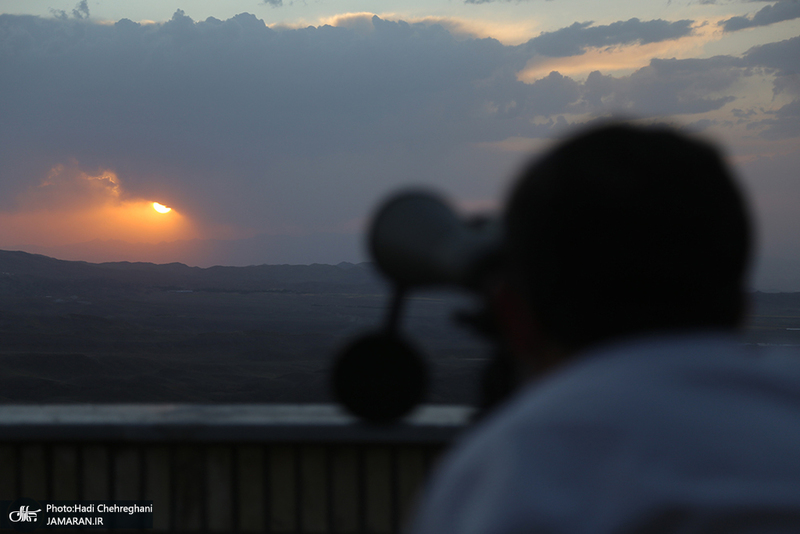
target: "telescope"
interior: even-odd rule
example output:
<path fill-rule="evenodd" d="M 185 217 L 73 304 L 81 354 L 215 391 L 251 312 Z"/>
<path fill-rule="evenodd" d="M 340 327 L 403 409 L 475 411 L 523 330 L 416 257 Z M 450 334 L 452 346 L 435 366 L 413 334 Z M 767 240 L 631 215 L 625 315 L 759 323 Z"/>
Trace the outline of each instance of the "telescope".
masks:
<path fill-rule="evenodd" d="M 485 268 L 499 253 L 502 241 L 499 220 L 482 218 L 471 220 L 460 218 L 444 200 L 433 194 L 420 191 L 411 191 L 396 195 L 383 204 L 374 218 L 369 232 L 369 247 L 371 255 L 380 271 L 397 285 L 408 287 L 441 286 L 458 286 L 472 289 L 479 282 Z"/>
<path fill-rule="evenodd" d="M 335 398 L 352 413 L 371 423 L 380 424 L 392 423 L 406 415 L 423 399 L 428 379 L 424 360 L 411 341 L 404 338 L 399 327 L 405 298 L 409 291 L 420 288 L 451 287 L 479 291 L 486 276 L 498 262 L 503 243 L 501 223 L 497 218 L 480 217 L 470 219 L 460 216 L 437 194 L 421 190 L 411 190 L 395 194 L 380 206 L 372 219 L 368 235 L 368 248 L 377 268 L 393 285 L 393 293 L 386 321 L 381 329 L 363 336 L 346 346 L 337 356 L 333 374 L 333 391 Z"/>

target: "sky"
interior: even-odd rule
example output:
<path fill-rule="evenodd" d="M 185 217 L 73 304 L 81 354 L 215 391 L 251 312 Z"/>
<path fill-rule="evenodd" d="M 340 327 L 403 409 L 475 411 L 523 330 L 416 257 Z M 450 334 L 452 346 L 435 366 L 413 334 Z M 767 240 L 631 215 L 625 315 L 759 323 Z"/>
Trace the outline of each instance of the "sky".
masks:
<path fill-rule="evenodd" d="M 0 247 L 86 261 L 180 261 L 195 266 L 364 261 L 363 233 L 379 201 L 401 188 L 424 186 L 440 192 L 464 213 L 499 210 L 521 164 L 582 126 L 607 117 L 628 117 L 643 123 L 667 123 L 720 145 L 747 193 L 757 227 L 758 251 L 750 286 L 762 290 L 800 291 L 800 1 L 690 0 L 677 1 L 515 0 L 371 0 L 199 0 L 175 2 L 143 0 L 0 0 Z M 163 215 L 152 209 L 153 201 L 173 208 Z"/>

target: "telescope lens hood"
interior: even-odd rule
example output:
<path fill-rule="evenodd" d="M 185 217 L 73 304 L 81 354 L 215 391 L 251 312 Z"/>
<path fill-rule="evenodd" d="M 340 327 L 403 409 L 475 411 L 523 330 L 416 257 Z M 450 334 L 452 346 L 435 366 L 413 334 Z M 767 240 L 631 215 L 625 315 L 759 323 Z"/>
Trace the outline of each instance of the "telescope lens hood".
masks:
<path fill-rule="evenodd" d="M 487 260 L 499 250 L 502 236 L 499 221 L 492 219 L 485 224 L 471 226 L 437 195 L 424 191 L 411 190 L 397 194 L 384 203 L 373 218 L 369 236 L 370 253 L 381 272 L 401 286 L 412 287 L 442 285 L 469 286 L 474 283 L 476 274 Z"/>

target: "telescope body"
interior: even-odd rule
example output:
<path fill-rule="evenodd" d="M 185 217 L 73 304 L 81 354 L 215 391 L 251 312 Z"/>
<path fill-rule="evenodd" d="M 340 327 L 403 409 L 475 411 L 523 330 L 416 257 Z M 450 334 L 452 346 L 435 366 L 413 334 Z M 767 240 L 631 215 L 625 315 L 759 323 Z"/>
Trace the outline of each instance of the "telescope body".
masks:
<path fill-rule="evenodd" d="M 500 250 L 501 238 L 500 226 L 498 220 L 489 220 L 480 225 L 471 225 L 460 217 L 442 200 L 433 194 L 421 191 L 411 191 L 394 196 L 378 210 L 370 229 L 369 244 L 371 254 L 380 270 L 393 281 L 404 286 L 458 285 L 470 286 L 486 260 Z"/>

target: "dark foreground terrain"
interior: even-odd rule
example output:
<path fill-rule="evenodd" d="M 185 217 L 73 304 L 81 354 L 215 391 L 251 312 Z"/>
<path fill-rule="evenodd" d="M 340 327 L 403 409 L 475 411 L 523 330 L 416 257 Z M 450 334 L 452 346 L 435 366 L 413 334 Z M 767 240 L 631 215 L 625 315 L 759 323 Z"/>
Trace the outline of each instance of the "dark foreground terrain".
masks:
<path fill-rule="evenodd" d="M 0 402 L 215 402 L 329 402 L 329 373 L 335 353 L 352 337 L 381 325 L 388 300 L 388 289 L 368 264 L 191 268 L 180 264 L 161 265 L 126 263 L 94 264 L 61 261 L 26 253 L 0 251 Z M 414 294 L 404 314 L 404 330 L 426 354 L 432 376 L 428 403 L 475 403 L 480 373 L 490 354 L 490 347 L 451 321 L 453 311 L 475 305 L 464 294 Z M 755 345 L 787 345 L 800 351 L 800 294 L 755 294 L 746 341 Z"/>
<path fill-rule="evenodd" d="M 61 261 L 39 255 L 0 251 L 0 402 L 328 402 L 330 366 L 337 351 L 355 335 L 378 327 L 384 319 L 389 290 L 367 264 L 191 268 L 180 264 L 161 265 L 126 263 L 94 264 Z M 413 295 L 404 314 L 404 330 L 427 355 L 433 377 L 428 402 L 473 403 L 480 371 L 489 353 L 486 345 L 453 325 L 450 316 L 454 309 L 471 305 L 465 296 L 442 293 Z"/>

